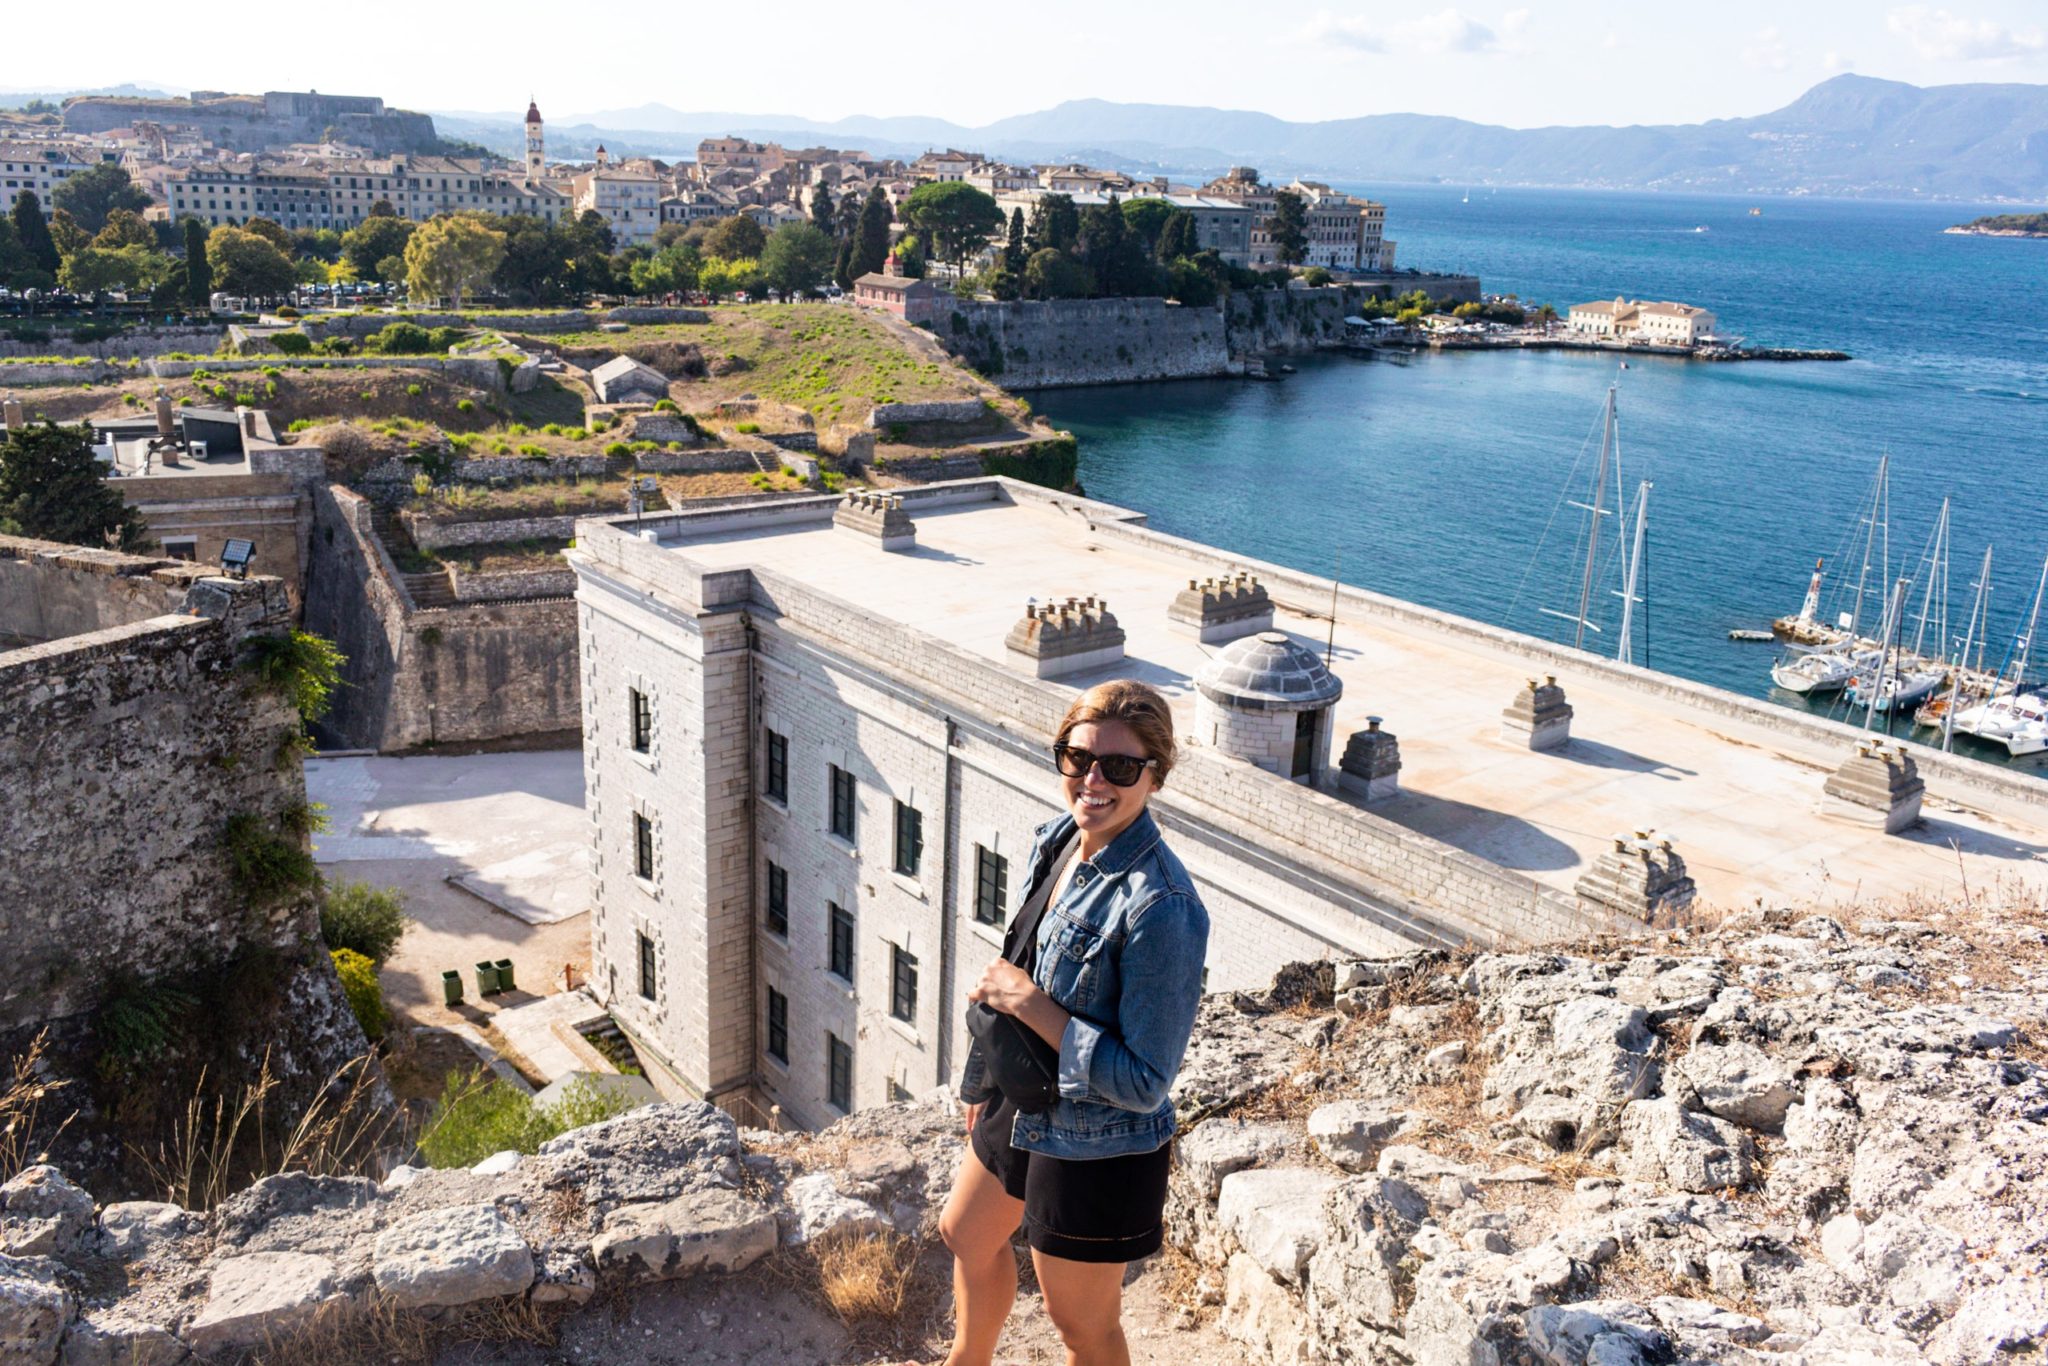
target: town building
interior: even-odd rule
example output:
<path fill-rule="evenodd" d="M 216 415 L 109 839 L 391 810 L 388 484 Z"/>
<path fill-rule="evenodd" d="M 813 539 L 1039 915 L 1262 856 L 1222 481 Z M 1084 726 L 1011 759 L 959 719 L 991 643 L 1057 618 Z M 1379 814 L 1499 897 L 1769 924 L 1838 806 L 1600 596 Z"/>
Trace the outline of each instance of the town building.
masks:
<path fill-rule="evenodd" d="M 1618 296 L 1612 300 L 1600 300 L 1572 305 L 1568 311 L 1567 326 L 1569 330 L 1589 337 L 1619 338 L 1633 332 L 1639 305 Z"/>
<path fill-rule="evenodd" d="M 78 144 L 37 141 L 0 141 L 0 213 L 11 213 L 16 199 L 25 191 L 35 195 L 46 217 L 52 210 L 52 197 L 56 188 L 71 176 L 82 172 L 102 159 Z"/>
<path fill-rule="evenodd" d="M 241 159 L 166 172 L 163 193 L 171 221 L 194 217 L 211 226 L 239 226 L 252 217 L 266 217 L 289 229 L 328 228 L 344 231 L 361 223 L 378 203 L 387 203 L 399 217 L 421 222 L 447 212 L 533 216 L 552 223 L 571 215 L 571 199 L 555 184 L 527 184 L 522 174 L 477 160 L 427 156 L 289 163 Z"/>
<path fill-rule="evenodd" d="M 596 147 L 594 166 L 574 176 L 571 182 L 574 213 L 596 212 L 611 228 L 616 246 L 623 247 L 651 242 L 662 223 L 662 177 L 645 161 L 613 165 L 604 146 Z"/>
<path fill-rule="evenodd" d="M 941 291 L 928 279 L 907 277 L 901 274 L 897 258 L 893 253 L 886 260 L 884 271 L 865 274 L 854 280 L 853 299 L 858 305 L 891 313 L 913 324 L 931 321 L 937 314 Z"/>
<path fill-rule="evenodd" d="M 1632 341 L 1678 346 L 1697 346 L 1711 339 L 1718 325 L 1714 313 L 1685 303 L 1636 301 L 1619 296 L 1611 300 L 1600 300 L 1572 305 L 1567 314 L 1567 330 L 1583 337 Z"/>

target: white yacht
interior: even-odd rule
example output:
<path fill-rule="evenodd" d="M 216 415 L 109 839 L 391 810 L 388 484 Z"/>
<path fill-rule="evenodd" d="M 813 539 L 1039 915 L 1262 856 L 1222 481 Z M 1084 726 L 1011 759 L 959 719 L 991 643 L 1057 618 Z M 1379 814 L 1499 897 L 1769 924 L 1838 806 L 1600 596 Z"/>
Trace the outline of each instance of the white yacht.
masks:
<path fill-rule="evenodd" d="M 1879 656 L 1874 652 L 1845 653 L 1835 650 L 1819 650 L 1780 660 L 1773 664 L 1771 671 L 1773 682 L 1779 687 L 1794 693 L 1816 695 L 1838 692 L 1855 680 L 1858 674 L 1875 668 Z"/>

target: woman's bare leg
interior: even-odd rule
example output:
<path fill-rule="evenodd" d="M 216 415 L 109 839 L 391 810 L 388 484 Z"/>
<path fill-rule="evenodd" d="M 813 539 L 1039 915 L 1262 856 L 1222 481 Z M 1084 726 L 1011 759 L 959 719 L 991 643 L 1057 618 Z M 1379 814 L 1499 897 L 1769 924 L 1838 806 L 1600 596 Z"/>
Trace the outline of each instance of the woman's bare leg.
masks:
<path fill-rule="evenodd" d="M 1047 1313 L 1066 1347 L 1067 1366 L 1129 1366 L 1130 1358 L 1120 1319 L 1122 1286 L 1126 1264 L 1080 1262 L 1053 1256 L 1034 1250 L 1032 1256 Z"/>
<path fill-rule="evenodd" d="M 990 1366 L 1001 1331 L 1017 1295 L 1017 1267 L 1009 1240 L 1021 1223 L 1025 1203 L 1008 1195 L 999 1179 L 982 1163 L 969 1144 L 940 1222 L 940 1235 L 954 1257 L 953 1278 L 956 1314 L 955 1339 L 943 1366 Z"/>

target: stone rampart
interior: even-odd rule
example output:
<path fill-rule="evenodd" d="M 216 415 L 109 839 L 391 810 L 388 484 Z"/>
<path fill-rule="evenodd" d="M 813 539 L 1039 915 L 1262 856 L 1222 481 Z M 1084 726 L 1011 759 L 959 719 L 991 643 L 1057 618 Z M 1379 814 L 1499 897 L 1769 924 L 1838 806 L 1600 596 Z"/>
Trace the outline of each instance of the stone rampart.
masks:
<path fill-rule="evenodd" d="M 451 547 L 544 539 L 566 539 L 573 536 L 577 516 L 573 515 L 544 516 L 492 521 L 439 522 L 411 511 L 404 511 L 398 515 L 420 549 L 435 550 Z"/>
<path fill-rule="evenodd" d="M 115 360 L 155 357 L 174 352 L 208 354 L 222 343 L 223 331 L 219 326 L 194 328 L 169 328 L 125 331 L 113 336 L 94 341 L 79 341 L 59 330 L 47 341 L 0 340 L 0 359 L 34 356 L 63 355 Z"/>
<path fill-rule="evenodd" d="M 0 654 L 0 859 L 0 954 L 11 968 L 0 984 L 0 1031 L 90 1010 L 112 982 L 180 972 L 257 948 L 294 949 L 310 925 L 303 897 L 254 906 L 231 872 L 229 822 L 246 816 L 280 839 L 279 820 L 305 799 L 294 743 L 300 723 L 287 698 L 243 666 L 250 637 L 288 632 L 291 612 L 283 583 L 267 576 L 232 582 L 191 566 L 9 539 L 0 548 L 0 630 L 12 638 L 44 636 L 44 642 Z"/>
<path fill-rule="evenodd" d="M 447 475 L 460 482 L 486 484 L 501 481 L 518 482 L 602 477 L 612 472 L 614 465 L 610 458 L 599 455 L 521 457 L 501 456 L 479 457 L 452 462 Z M 419 467 L 395 456 L 374 466 L 360 476 L 364 484 L 400 484 L 409 486 L 420 471 Z"/>
<path fill-rule="evenodd" d="M 868 425 L 873 428 L 885 428 L 895 424 L 956 424 L 980 422 L 989 416 L 989 406 L 980 399 L 876 404 L 869 413 Z"/>
<path fill-rule="evenodd" d="M 565 567 L 481 574 L 468 572 L 458 565 L 450 565 L 449 573 L 456 597 L 464 603 L 565 599 L 573 596 L 576 586 L 574 571 Z"/>
<path fill-rule="evenodd" d="M 414 610 L 402 589 L 400 576 L 373 528 L 372 504 L 358 493 L 328 485 L 314 495 L 315 534 L 307 578 L 307 628 L 333 639 L 348 659 L 334 708 L 319 729 L 330 746 L 397 751 L 435 742 L 473 742 L 576 729 L 581 721 L 574 602 L 566 597 L 526 601 L 479 601 L 452 608 Z"/>

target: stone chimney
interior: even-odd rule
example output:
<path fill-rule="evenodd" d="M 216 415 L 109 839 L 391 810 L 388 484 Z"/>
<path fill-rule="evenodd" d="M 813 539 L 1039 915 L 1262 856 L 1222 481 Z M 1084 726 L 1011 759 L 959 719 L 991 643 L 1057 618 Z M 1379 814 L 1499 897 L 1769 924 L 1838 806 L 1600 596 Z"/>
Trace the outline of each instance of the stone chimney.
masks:
<path fill-rule="evenodd" d="M 163 389 L 159 388 L 155 397 L 153 405 L 158 437 L 165 439 L 175 438 L 176 431 L 171 402 Z"/>
<path fill-rule="evenodd" d="M 1396 795 L 1399 789 L 1398 774 L 1401 765 L 1397 737 L 1382 729 L 1382 717 L 1368 717 L 1367 730 L 1351 733 L 1340 762 L 1337 781 L 1340 788 L 1371 802 Z"/>
<path fill-rule="evenodd" d="M 1578 880 L 1573 890 L 1580 901 L 1595 911 L 1617 913 L 1649 926 L 1666 926 L 1675 923 L 1696 897 L 1696 886 L 1669 838 L 1660 838 L 1650 829 L 1637 829 L 1631 835 L 1615 836 L 1611 845 Z"/>
<path fill-rule="evenodd" d="M 870 492 L 849 492 L 835 510 L 833 518 L 834 527 L 878 542 L 883 551 L 909 551 L 915 547 L 914 523 L 904 507 L 900 496 Z"/>
<path fill-rule="evenodd" d="M 1542 683 L 1531 678 L 1502 715 L 1501 739 L 1508 743 L 1539 751 L 1559 748 L 1568 742 L 1574 710 L 1566 703 L 1564 690 L 1558 685 L 1554 675 L 1546 675 Z"/>
<path fill-rule="evenodd" d="M 4 421 L 5 430 L 9 432 L 21 431 L 25 425 L 24 406 L 18 398 L 9 395 L 0 405 L 0 421 Z"/>
<path fill-rule="evenodd" d="M 245 441 L 258 438 L 256 410 L 250 407 L 237 405 L 235 412 L 242 435 Z"/>
<path fill-rule="evenodd" d="M 1188 579 L 1186 588 L 1177 594 L 1168 608 L 1169 629 L 1177 634 L 1194 636 L 1204 643 L 1223 643 L 1273 628 L 1274 606 L 1265 586 L 1247 572 L 1241 572 L 1224 578 Z"/>
<path fill-rule="evenodd" d="M 1040 679 L 1052 678 L 1114 664 L 1124 658 L 1125 635 L 1103 600 L 1091 596 L 1086 598 L 1066 597 L 1062 603 L 1028 604 L 1024 615 L 1004 638 L 1009 665 Z"/>
<path fill-rule="evenodd" d="M 1855 752 L 1825 782 L 1820 810 L 1823 815 L 1866 826 L 1880 827 L 1887 833 L 1899 833 L 1920 821 L 1925 784 L 1918 776 L 1916 764 L 1900 743 L 1887 747 L 1882 741 L 1857 743 Z"/>

